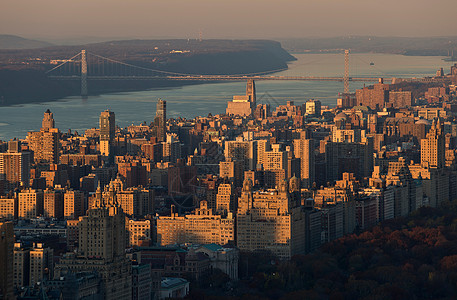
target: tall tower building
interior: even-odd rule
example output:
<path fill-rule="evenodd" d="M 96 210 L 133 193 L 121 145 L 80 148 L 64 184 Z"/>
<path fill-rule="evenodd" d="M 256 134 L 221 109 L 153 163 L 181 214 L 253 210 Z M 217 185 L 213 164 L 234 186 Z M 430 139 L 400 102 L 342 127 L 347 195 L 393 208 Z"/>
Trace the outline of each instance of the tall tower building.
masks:
<path fill-rule="evenodd" d="M 14 259 L 13 257 L 14 262 L 13 273 L 14 275 L 13 280 L 13 284 L 14 288 L 19 289 L 28 285 L 29 283 L 29 277 L 30 269 L 29 265 L 30 261 L 30 248 L 21 246 L 21 243 L 14 243 Z"/>
<path fill-rule="evenodd" d="M 113 145 L 115 134 L 115 113 L 108 110 L 106 110 L 100 114 L 100 151 L 102 155 L 108 157 L 113 155 Z"/>
<path fill-rule="evenodd" d="M 58 278 L 68 271 L 73 272 L 94 271 L 98 272 L 104 283 L 105 291 L 105 299 L 131 299 L 132 273 L 131 264 L 125 255 L 125 251 L 127 240 L 125 217 L 124 213 L 117 201 L 116 193 L 112 185 L 106 198 L 103 196 L 99 186 L 96 192 L 94 207 L 88 211 L 88 215 L 80 218 L 78 223 L 79 247 L 77 254 L 72 253 L 68 253 L 60 259 L 60 264 L 56 265 L 55 277 Z"/>
<path fill-rule="evenodd" d="M 60 134 L 58 129 L 54 127 L 54 123 L 53 114 L 48 110 L 44 114 L 41 131 L 37 132 L 29 132 L 27 138 L 29 145 L 30 150 L 34 152 L 34 159 L 35 163 L 58 163 L 59 157 L 59 144 Z"/>
<path fill-rule="evenodd" d="M 14 299 L 13 282 L 13 261 L 14 239 L 13 222 L 0 222 L 0 299 Z"/>
<path fill-rule="evenodd" d="M 293 141 L 294 147 L 294 151 L 295 157 L 300 158 L 300 174 L 302 186 L 306 188 L 310 188 L 315 180 L 315 170 L 314 147 L 314 141 L 310 139 L 297 139 Z"/>
<path fill-rule="evenodd" d="M 44 117 L 43 117 L 41 130 L 45 131 L 49 131 L 51 128 L 55 128 L 55 122 L 53 118 L 53 114 L 48 108 L 44 114 Z"/>
<path fill-rule="evenodd" d="M 434 120 L 431 128 L 427 134 L 425 139 L 421 139 L 421 163 L 422 167 L 435 168 L 441 168 L 445 166 L 445 138 L 444 138 L 442 125 L 439 117 L 437 121 Z"/>
<path fill-rule="evenodd" d="M 246 91 L 246 95 L 239 95 L 233 96 L 233 101 L 229 101 L 227 105 L 226 112 L 227 115 L 231 115 L 248 116 L 252 115 L 256 107 L 256 97 L 255 84 L 254 80 L 250 79 L 247 83 Z"/>
<path fill-rule="evenodd" d="M 157 141 L 160 142 L 165 142 L 166 140 L 166 101 L 162 100 L 163 99 L 158 99 L 156 109 L 156 115 L 154 121 L 154 125 L 156 129 L 156 133 Z"/>
<path fill-rule="evenodd" d="M 20 142 L 16 140 L 11 140 L 8 144 L 8 153 L 0 153 L 0 180 L 5 180 L 8 184 L 7 188 L 11 189 L 20 186 L 26 187 L 29 185 L 30 171 L 30 167 L 31 157 L 30 152 L 20 152 Z"/>
<path fill-rule="evenodd" d="M 253 79 L 249 79 L 247 83 L 246 90 L 246 94 L 249 98 L 249 101 L 254 103 L 254 107 L 255 107 L 256 99 L 256 94 L 255 83 Z"/>

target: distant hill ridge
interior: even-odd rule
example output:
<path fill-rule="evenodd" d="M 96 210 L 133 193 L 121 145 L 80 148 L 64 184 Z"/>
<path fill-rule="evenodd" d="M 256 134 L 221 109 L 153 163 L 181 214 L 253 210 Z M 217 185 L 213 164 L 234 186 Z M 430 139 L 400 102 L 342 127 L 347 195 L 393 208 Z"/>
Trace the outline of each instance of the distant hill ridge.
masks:
<path fill-rule="evenodd" d="M 53 44 L 46 42 L 35 40 L 28 39 L 13 35 L 0 34 L 0 49 L 31 49 L 52 46 Z"/>

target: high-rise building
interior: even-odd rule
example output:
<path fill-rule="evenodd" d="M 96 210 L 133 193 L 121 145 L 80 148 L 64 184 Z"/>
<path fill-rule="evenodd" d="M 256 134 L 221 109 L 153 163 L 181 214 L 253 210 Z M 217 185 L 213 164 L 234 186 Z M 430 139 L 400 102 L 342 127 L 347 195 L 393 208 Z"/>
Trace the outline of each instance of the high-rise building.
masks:
<path fill-rule="evenodd" d="M 60 133 L 58 129 L 54 127 L 53 115 L 48 109 L 44 114 L 41 131 L 37 132 L 29 132 L 27 138 L 29 145 L 29 149 L 33 151 L 34 159 L 35 163 L 58 163 L 59 157 L 59 145 Z"/>
<path fill-rule="evenodd" d="M 225 147 L 224 154 L 226 159 L 230 158 L 241 161 L 243 164 L 244 170 L 254 170 L 256 166 L 257 160 L 257 141 L 240 141 L 225 141 Z"/>
<path fill-rule="evenodd" d="M 302 187 L 307 188 L 311 188 L 315 180 L 315 162 L 314 145 L 314 141 L 310 139 L 297 139 L 293 141 L 294 147 L 294 156 L 300 159 L 300 175 L 301 179 Z"/>
<path fill-rule="evenodd" d="M 105 290 L 105 299 L 131 299 L 132 295 L 132 273 L 130 261 L 126 258 L 125 251 L 127 239 L 126 232 L 125 215 L 122 209 L 118 205 L 114 188 L 111 185 L 108 198 L 103 197 L 99 187 L 96 192 L 94 208 L 88 210 L 88 215 L 80 218 L 78 225 L 78 229 L 79 247 L 77 253 L 68 253 L 61 258 L 60 263 L 56 265 L 55 277 L 57 278 L 69 271 L 74 273 L 86 271 L 96 271 L 102 279 Z"/>
<path fill-rule="evenodd" d="M 389 91 L 390 87 L 389 84 L 384 84 L 382 78 L 380 78 L 378 83 L 372 86 L 361 89 L 356 90 L 357 105 L 362 105 L 370 107 L 372 109 L 381 109 L 385 106 L 389 99 Z"/>
<path fill-rule="evenodd" d="M 60 189 L 55 190 L 51 189 L 47 189 L 45 190 L 44 191 L 44 209 L 43 213 L 44 217 L 51 218 L 62 218 L 63 216 L 64 201 L 63 198 L 63 190 L 58 190 Z"/>
<path fill-rule="evenodd" d="M 151 268 L 149 264 L 143 264 L 139 265 L 132 265 L 132 300 L 151 300 L 152 276 L 151 272 Z"/>
<path fill-rule="evenodd" d="M 14 237 L 13 222 L 0 222 L 0 299 L 14 299 L 13 282 L 13 257 L 14 241 Z"/>
<path fill-rule="evenodd" d="M 389 105 L 395 108 L 409 107 L 411 106 L 413 101 L 412 92 L 410 91 L 390 91 L 389 94 Z"/>
<path fill-rule="evenodd" d="M 29 282 L 29 272 L 30 266 L 29 268 L 30 258 L 30 247 L 24 247 L 19 243 L 14 243 L 14 258 L 13 256 L 14 264 L 14 275 L 13 279 L 14 287 L 19 290 L 23 287 L 28 286 Z"/>
<path fill-rule="evenodd" d="M 445 138 L 444 138 L 442 125 L 439 117 L 437 121 L 434 120 L 431 128 L 427 134 L 425 139 L 421 139 L 421 164 L 423 167 L 436 168 L 443 168 L 445 165 Z"/>
<path fill-rule="evenodd" d="M 18 201 L 16 196 L 5 198 L 1 196 L 0 197 L 0 219 L 11 220 L 17 218 L 17 214 L 18 210 L 17 203 Z"/>
<path fill-rule="evenodd" d="M 29 187 L 31 157 L 30 152 L 21 152 L 20 147 L 19 141 L 15 140 L 11 140 L 8 144 L 8 153 L 0 153 L 0 180 L 5 180 L 7 190 L 13 189 L 17 187 Z"/>
<path fill-rule="evenodd" d="M 255 84 L 254 80 L 251 79 L 247 81 L 246 94 L 247 95 L 233 96 L 233 101 L 229 101 L 227 105 L 226 114 L 229 115 L 247 116 L 251 116 L 256 108 L 256 97 Z"/>
<path fill-rule="evenodd" d="M 265 151 L 264 153 L 263 164 L 263 169 L 267 171 L 285 170 L 285 178 L 288 178 L 289 174 L 288 165 L 288 155 L 286 151 L 281 151 L 281 144 L 273 144 L 272 147 L 272 151 Z"/>
<path fill-rule="evenodd" d="M 235 213 L 236 211 L 236 203 L 234 195 L 235 195 L 234 191 L 234 187 L 230 184 L 220 184 L 218 188 L 218 190 L 216 198 L 216 211 L 221 214 L 226 214 L 230 212 Z"/>
<path fill-rule="evenodd" d="M 42 125 L 41 129 L 45 131 L 49 131 L 51 128 L 55 128 L 55 122 L 53 118 L 53 114 L 48 108 L 45 113 L 42 121 Z"/>
<path fill-rule="evenodd" d="M 33 219 L 39 216 L 43 215 L 44 203 L 44 195 L 42 190 L 26 189 L 28 190 L 22 190 L 18 195 L 18 218 L 23 219 Z"/>
<path fill-rule="evenodd" d="M 314 116 L 319 117 L 321 114 L 321 103 L 319 100 L 309 99 L 305 104 L 305 115 L 308 116 Z"/>
<path fill-rule="evenodd" d="M 226 158 L 226 161 L 221 161 L 219 164 L 219 175 L 221 178 L 225 178 L 236 185 L 237 186 L 241 186 L 243 178 L 243 175 L 244 165 L 243 161 L 237 160 L 235 160 L 231 158 Z"/>
<path fill-rule="evenodd" d="M 305 218 L 301 208 L 292 204 L 287 185 L 284 180 L 278 189 L 274 190 L 252 192 L 252 183 L 248 178 L 244 182 L 241 196 L 238 200 L 238 211 L 236 216 L 237 222 L 237 246 L 242 251 L 270 250 L 274 254 L 283 259 L 289 259 L 296 254 L 300 254 L 305 252 Z"/>
<path fill-rule="evenodd" d="M 84 209 L 85 197 L 84 192 L 76 190 L 69 190 L 64 193 L 64 217 L 67 219 L 76 219 L 83 215 L 84 215 L 85 210 Z"/>
<path fill-rule="evenodd" d="M 52 277 L 54 263 L 53 260 L 53 249 L 49 247 L 45 248 L 44 244 L 40 243 L 34 243 L 33 247 L 30 251 L 30 263 L 29 282 L 29 286 L 33 286 L 44 279 L 51 279 Z"/>
<path fill-rule="evenodd" d="M 232 213 L 228 213 L 226 218 L 220 215 L 214 215 L 211 209 L 208 209 L 206 201 L 200 201 L 200 208 L 197 208 L 193 214 L 188 214 L 184 216 L 179 216 L 175 211 L 175 207 L 172 206 L 171 216 L 161 216 L 157 218 L 157 240 L 162 246 L 183 243 L 208 244 L 213 243 L 223 245 L 235 240 L 235 220 Z"/>
<path fill-rule="evenodd" d="M 130 247 L 135 246 L 140 246 L 140 242 L 143 241 L 150 241 L 152 236 L 151 233 L 151 221 L 149 220 L 136 220 L 130 219 L 126 225 L 126 229 L 128 233 L 129 245 Z"/>
<path fill-rule="evenodd" d="M 156 129 L 156 133 L 157 141 L 160 142 L 165 142 L 167 137 L 166 134 L 166 101 L 162 100 L 163 99 L 158 99 L 156 109 L 156 115 L 154 121 L 154 125 Z"/>
<path fill-rule="evenodd" d="M 100 114 L 100 151 L 103 156 L 109 157 L 114 155 L 114 149 L 113 149 L 115 134 L 115 113 L 108 110 L 106 110 Z"/>
<path fill-rule="evenodd" d="M 166 135 L 166 141 L 162 143 L 162 158 L 164 162 L 169 162 L 176 163 L 177 160 L 181 158 L 181 143 L 177 138 L 177 136 L 171 135 Z"/>

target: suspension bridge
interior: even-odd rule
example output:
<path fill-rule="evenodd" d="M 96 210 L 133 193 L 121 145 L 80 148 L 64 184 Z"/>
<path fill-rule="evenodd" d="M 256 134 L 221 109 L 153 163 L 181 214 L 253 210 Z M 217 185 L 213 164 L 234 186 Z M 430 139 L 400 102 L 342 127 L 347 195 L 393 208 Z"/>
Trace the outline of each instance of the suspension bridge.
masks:
<path fill-rule="evenodd" d="M 380 78 L 360 77 L 349 77 L 349 51 L 345 50 L 345 71 L 343 77 L 327 77 L 305 76 L 289 76 L 267 75 L 287 69 L 282 69 L 256 73 L 227 75 L 209 75 L 191 74 L 172 72 L 148 68 L 127 63 L 108 58 L 82 50 L 81 52 L 68 59 L 56 61 L 56 66 L 46 72 L 47 76 L 51 79 L 60 80 L 80 80 L 81 84 L 81 96 L 88 96 L 88 80 L 167 80 L 190 81 L 243 81 L 248 79 L 259 80 L 284 80 L 307 81 L 335 81 L 344 82 L 344 92 L 349 93 L 349 81 L 376 82 Z M 391 78 L 385 78 L 385 80 L 391 80 Z"/>

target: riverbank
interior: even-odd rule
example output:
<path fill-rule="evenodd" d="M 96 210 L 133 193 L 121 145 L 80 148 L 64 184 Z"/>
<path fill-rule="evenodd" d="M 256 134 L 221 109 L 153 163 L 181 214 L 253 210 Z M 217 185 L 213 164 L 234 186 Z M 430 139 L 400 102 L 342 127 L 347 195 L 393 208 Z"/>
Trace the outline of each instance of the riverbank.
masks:
<path fill-rule="evenodd" d="M 38 49 L 16 50 L 0 50 L 0 105 L 5 106 L 37 102 L 51 101 L 65 97 L 80 95 L 80 83 L 78 79 L 72 80 L 52 80 L 46 76 L 45 72 L 55 66 L 51 64 L 52 60 L 57 58 L 63 60 L 84 49 L 89 52 L 140 67 L 165 71 L 189 74 L 212 74 L 217 75 L 246 74 L 263 72 L 268 73 L 280 69 L 287 69 L 288 63 L 296 59 L 282 48 L 279 42 L 260 40 L 215 40 L 199 41 L 177 40 L 136 40 L 132 41 L 116 41 L 76 46 L 57 46 Z M 198 81 L 134 80 L 122 80 L 105 81 L 89 81 L 89 96 L 119 92 L 140 91 L 157 88 L 170 88 L 203 83 Z"/>

